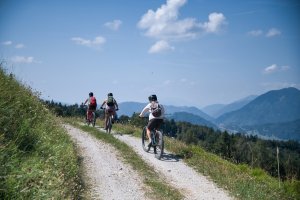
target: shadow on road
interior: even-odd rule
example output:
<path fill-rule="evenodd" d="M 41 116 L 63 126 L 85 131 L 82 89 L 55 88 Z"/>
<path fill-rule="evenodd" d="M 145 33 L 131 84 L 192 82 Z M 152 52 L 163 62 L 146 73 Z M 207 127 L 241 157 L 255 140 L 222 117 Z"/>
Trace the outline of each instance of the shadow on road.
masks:
<path fill-rule="evenodd" d="M 161 159 L 161 161 L 170 162 L 178 162 L 180 159 L 181 158 L 176 155 L 169 153 L 164 153 Z"/>

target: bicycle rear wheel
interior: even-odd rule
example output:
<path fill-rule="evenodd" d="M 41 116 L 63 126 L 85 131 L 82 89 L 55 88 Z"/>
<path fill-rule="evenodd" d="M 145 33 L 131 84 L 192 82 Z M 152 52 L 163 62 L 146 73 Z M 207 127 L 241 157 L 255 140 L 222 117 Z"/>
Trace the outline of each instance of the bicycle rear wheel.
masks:
<path fill-rule="evenodd" d="M 164 143 L 163 136 L 162 132 L 158 131 L 156 133 L 156 138 L 157 144 L 155 148 L 156 148 L 155 157 L 160 160 L 162 158 L 164 150 Z"/>
<path fill-rule="evenodd" d="M 107 127 L 106 131 L 107 133 L 111 133 L 112 125 L 111 117 L 110 115 L 107 121 L 107 124 L 106 129 Z"/>
<path fill-rule="evenodd" d="M 150 148 L 149 146 L 148 148 L 148 145 L 150 141 L 150 140 L 147 135 L 147 131 L 146 129 L 148 128 L 144 127 L 142 133 L 142 146 L 144 151 L 149 152 Z"/>
<path fill-rule="evenodd" d="M 93 123 L 92 124 L 94 128 L 95 126 L 96 120 L 96 116 L 95 112 L 91 113 L 93 114 Z"/>

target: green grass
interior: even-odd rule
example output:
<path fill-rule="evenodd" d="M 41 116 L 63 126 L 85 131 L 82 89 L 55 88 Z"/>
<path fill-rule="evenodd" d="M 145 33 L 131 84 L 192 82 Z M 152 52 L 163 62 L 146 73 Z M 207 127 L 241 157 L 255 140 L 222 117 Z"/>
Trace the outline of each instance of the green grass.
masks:
<path fill-rule="evenodd" d="M 57 119 L 41 104 L 38 98 L 38 94 L 34 93 L 31 89 L 20 84 L 13 76 L 8 76 L 0 66 L 0 164 L 0 199 L 80 199 L 81 189 L 79 174 L 78 159 L 75 150 L 71 141 Z"/>
<path fill-rule="evenodd" d="M 165 145 L 166 149 L 174 153 L 180 157 L 190 166 L 200 173 L 206 175 L 219 186 L 229 191 L 231 195 L 238 199 L 256 199 L 254 200 L 263 199 L 300 199 L 300 182 L 295 180 L 283 182 L 281 182 L 279 187 L 278 179 L 272 177 L 262 170 L 257 168 L 253 169 L 247 165 L 241 165 L 235 164 L 223 159 L 216 155 L 205 151 L 205 150 L 198 146 L 187 145 L 177 140 L 171 138 L 165 137 Z M 114 129 L 120 132 L 133 135 L 137 137 L 141 137 L 141 129 L 127 125 L 115 124 Z"/>
<path fill-rule="evenodd" d="M 100 131 L 94 128 L 85 125 L 81 125 L 73 119 L 66 119 L 66 122 L 84 131 L 88 132 L 93 135 L 97 138 L 113 146 L 120 152 L 120 156 L 124 159 L 124 161 L 132 166 L 134 170 L 136 170 L 141 176 L 145 185 L 150 187 L 152 189 L 145 194 L 152 199 L 171 199 L 169 200 L 184 199 L 180 192 L 172 187 L 161 177 L 155 172 L 153 168 L 146 164 L 143 160 L 133 149 L 123 142 L 117 139 L 110 134 L 104 134 Z M 104 123 L 98 121 L 97 123 L 102 125 Z M 127 129 L 127 133 L 131 133 L 131 130 Z"/>

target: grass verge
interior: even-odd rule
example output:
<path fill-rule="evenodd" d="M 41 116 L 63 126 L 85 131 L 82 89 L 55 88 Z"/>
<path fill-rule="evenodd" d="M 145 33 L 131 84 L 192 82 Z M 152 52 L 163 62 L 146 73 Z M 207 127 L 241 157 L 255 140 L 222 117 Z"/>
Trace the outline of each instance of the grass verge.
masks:
<path fill-rule="evenodd" d="M 80 199 L 81 186 L 78 174 L 78 161 L 77 156 L 71 141 L 59 124 L 57 120 L 40 102 L 37 94 L 33 93 L 31 89 L 22 85 L 11 75 L 7 75 L 0 65 L 0 164 L 0 199 Z"/>
<path fill-rule="evenodd" d="M 153 199 L 173 199 L 171 200 L 180 199 L 184 199 L 180 192 L 175 189 L 165 182 L 161 176 L 155 172 L 153 168 L 146 164 L 135 151 L 123 142 L 117 139 L 110 134 L 105 134 L 101 131 L 91 127 L 85 125 L 81 125 L 72 119 L 66 119 L 65 121 L 70 124 L 84 131 L 88 132 L 93 135 L 97 138 L 115 147 L 118 151 L 123 153 L 120 154 L 126 163 L 130 164 L 141 176 L 145 185 L 150 187 L 151 191 L 145 194 Z"/>

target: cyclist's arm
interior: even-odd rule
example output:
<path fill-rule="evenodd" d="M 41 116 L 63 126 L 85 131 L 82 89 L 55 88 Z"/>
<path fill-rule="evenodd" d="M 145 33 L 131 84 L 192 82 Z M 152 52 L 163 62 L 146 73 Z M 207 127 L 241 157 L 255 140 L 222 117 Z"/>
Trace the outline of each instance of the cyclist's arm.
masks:
<path fill-rule="evenodd" d="M 101 106 L 102 109 L 105 104 L 106 104 L 107 100 L 104 100 L 104 101 Z"/>
<path fill-rule="evenodd" d="M 150 104 L 147 105 L 147 107 L 146 105 L 142 111 L 139 116 L 142 117 L 143 117 L 146 112 L 149 112 L 150 108 Z"/>

